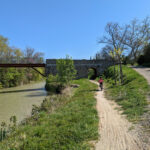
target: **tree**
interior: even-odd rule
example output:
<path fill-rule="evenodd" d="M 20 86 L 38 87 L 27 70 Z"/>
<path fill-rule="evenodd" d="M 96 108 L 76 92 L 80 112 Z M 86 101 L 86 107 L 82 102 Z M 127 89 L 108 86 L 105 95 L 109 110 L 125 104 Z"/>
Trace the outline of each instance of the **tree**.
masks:
<path fill-rule="evenodd" d="M 142 50 L 146 44 L 150 42 L 150 18 L 148 17 L 147 17 L 141 22 L 140 22 L 136 19 L 132 20 L 130 24 L 128 25 L 128 29 L 125 40 L 124 39 L 123 44 L 125 44 L 128 48 L 129 51 L 130 49 L 130 55 L 129 53 L 130 58 L 132 58 L 134 62 L 136 62 L 139 55 L 141 54 Z"/>
<path fill-rule="evenodd" d="M 44 54 L 40 52 L 35 52 L 35 49 L 33 48 L 27 47 L 24 52 L 24 58 L 23 62 L 26 63 L 43 63 L 44 59 L 43 61 L 43 56 Z"/>
<path fill-rule="evenodd" d="M 23 56 L 23 54 L 20 49 L 16 48 L 15 47 L 14 51 L 16 63 L 19 63 L 21 60 Z"/>
<path fill-rule="evenodd" d="M 99 41 L 99 43 L 103 43 L 109 45 L 107 46 L 113 47 L 114 51 L 116 54 L 116 55 L 120 69 L 121 84 L 123 84 L 123 79 L 122 64 L 122 55 L 124 51 L 126 48 L 125 44 L 124 43 L 125 39 L 126 41 L 126 36 L 128 28 L 128 26 L 121 27 L 118 23 L 108 23 L 106 26 L 105 30 L 106 34 L 106 36 L 103 36 Z"/>
<path fill-rule="evenodd" d="M 115 82 L 115 86 L 117 83 L 117 78 L 116 73 L 115 60 L 116 56 L 114 51 L 110 51 L 110 53 L 109 53 L 112 58 L 114 67 L 114 74 Z"/>
<path fill-rule="evenodd" d="M 139 59 L 138 57 L 138 62 L 140 65 L 145 64 L 150 65 L 150 44 L 149 44 L 144 47 L 142 55 L 140 55 Z"/>
<path fill-rule="evenodd" d="M 0 63 L 27 63 L 27 58 L 25 62 L 25 57 L 35 61 L 29 61 L 29 63 L 33 62 L 42 63 L 43 61 L 43 54 L 39 52 L 35 52 L 34 49 L 28 48 L 26 51 L 25 56 L 24 56 L 23 52 L 19 49 L 14 47 L 10 47 L 8 41 L 8 39 L 2 36 L 0 36 Z M 42 78 L 36 72 L 28 68 L 21 69 L 19 68 L 0 68 L 0 88 L 4 87 L 11 87 L 16 86 L 22 83 L 27 83 L 31 80 L 36 81 L 36 80 L 40 80 Z"/>
<path fill-rule="evenodd" d="M 8 40 L 8 39 L 0 35 L 0 62 L 3 63 L 4 61 L 4 63 L 9 60 L 6 59 L 7 52 L 9 51 Z"/>
<path fill-rule="evenodd" d="M 101 50 L 97 52 L 93 58 L 95 60 L 99 60 L 103 59 L 106 60 L 110 60 L 111 58 L 109 54 L 109 53 L 112 49 L 113 48 L 109 45 L 106 45 L 106 46 L 101 49 Z"/>
<path fill-rule="evenodd" d="M 76 71 L 74 66 L 74 62 L 73 62 L 72 58 L 67 55 L 65 59 L 59 59 L 56 61 L 57 71 L 58 81 L 63 84 L 70 84 L 70 83 L 76 76 Z"/>

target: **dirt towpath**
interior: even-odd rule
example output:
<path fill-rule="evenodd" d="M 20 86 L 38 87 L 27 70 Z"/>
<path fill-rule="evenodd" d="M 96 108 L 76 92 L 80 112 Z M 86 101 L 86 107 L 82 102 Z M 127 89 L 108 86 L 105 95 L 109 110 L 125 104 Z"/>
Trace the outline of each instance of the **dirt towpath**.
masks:
<path fill-rule="evenodd" d="M 97 92 L 96 93 L 97 105 L 97 109 L 100 121 L 99 122 L 99 128 L 100 138 L 95 147 L 96 150 L 144 150 L 142 149 L 140 141 L 135 134 L 131 133 L 129 129 L 132 125 L 127 121 L 123 115 L 120 115 L 119 111 L 116 109 L 114 108 L 118 107 L 116 103 L 112 101 L 107 100 L 104 96 L 104 92 L 103 91 L 99 91 Z M 98 83 L 94 81 L 90 81 L 96 84 L 98 84 Z"/>
<path fill-rule="evenodd" d="M 138 72 L 140 74 L 144 76 L 147 80 L 150 86 L 150 68 L 142 67 L 131 67 Z"/>
<path fill-rule="evenodd" d="M 150 150 L 150 90 L 149 93 L 147 97 L 148 104 L 147 109 L 148 111 L 143 115 L 141 120 L 137 125 L 136 127 L 139 132 L 138 131 L 140 139 L 142 140 L 145 145 L 146 148 L 144 149 L 148 150 L 146 149 Z M 144 79 L 147 79 L 149 86 L 150 84 L 150 66 L 149 68 L 147 67 L 141 67 L 137 66 L 139 67 L 132 67 L 132 68 L 144 77 L 146 78 Z"/>

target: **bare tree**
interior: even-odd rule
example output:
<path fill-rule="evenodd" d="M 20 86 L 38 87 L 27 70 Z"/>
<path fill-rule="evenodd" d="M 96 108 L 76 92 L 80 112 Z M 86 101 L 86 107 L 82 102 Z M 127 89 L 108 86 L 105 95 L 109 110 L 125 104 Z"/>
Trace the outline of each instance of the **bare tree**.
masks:
<path fill-rule="evenodd" d="M 35 49 L 27 47 L 24 52 L 24 62 L 27 63 L 43 63 L 44 59 L 43 61 L 43 56 L 44 54 L 40 52 L 35 52 Z"/>
<path fill-rule="evenodd" d="M 136 19 L 132 20 L 130 24 L 128 26 L 128 30 L 126 35 L 126 39 L 123 41 L 126 46 L 127 46 L 130 51 L 130 55 L 129 53 L 130 58 L 133 58 L 134 62 L 136 62 L 139 54 L 141 53 L 143 48 L 144 48 L 145 44 L 148 44 L 150 41 L 150 21 L 149 17 L 147 17 L 141 22 L 140 22 Z"/>
<path fill-rule="evenodd" d="M 120 67 L 120 74 L 121 80 L 121 84 L 123 84 L 123 79 L 122 64 L 121 60 L 122 58 L 122 54 L 125 49 L 126 49 L 126 44 L 125 46 L 124 42 L 126 39 L 126 35 L 128 30 L 128 26 L 121 27 L 118 23 L 108 23 L 106 26 L 105 31 L 107 35 L 103 36 L 99 41 L 99 43 L 104 43 L 108 45 L 108 46 L 112 46 L 114 50 L 117 50 L 122 52 L 116 53 L 116 58 L 117 56 L 118 63 Z"/>
<path fill-rule="evenodd" d="M 102 59 L 109 60 L 112 58 L 110 57 L 109 53 L 112 49 L 113 48 L 109 45 L 106 45 L 106 46 L 101 49 L 101 50 L 97 52 L 93 58 L 93 59 L 98 60 Z"/>

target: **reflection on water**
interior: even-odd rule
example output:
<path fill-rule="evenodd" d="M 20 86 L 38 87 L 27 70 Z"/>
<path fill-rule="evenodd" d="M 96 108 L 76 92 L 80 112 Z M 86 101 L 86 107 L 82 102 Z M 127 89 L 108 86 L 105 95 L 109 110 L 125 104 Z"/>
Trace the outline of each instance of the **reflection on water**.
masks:
<path fill-rule="evenodd" d="M 2 90 L 0 90 L 0 123 L 3 121 L 8 122 L 10 117 L 14 115 L 16 115 L 18 121 L 20 121 L 31 114 L 32 106 L 33 104 L 38 105 L 40 105 L 43 100 L 46 96 L 47 93 L 46 92 L 44 89 L 45 82 L 40 82 L 42 83 L 31 84 L 18 87 L 13 88 L 9 88 Z"/>

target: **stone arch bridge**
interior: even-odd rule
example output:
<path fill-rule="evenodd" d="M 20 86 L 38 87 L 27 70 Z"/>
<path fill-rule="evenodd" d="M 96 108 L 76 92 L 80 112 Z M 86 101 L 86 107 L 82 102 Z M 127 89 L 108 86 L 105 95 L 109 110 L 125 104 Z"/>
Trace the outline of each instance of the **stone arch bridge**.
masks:
<path fill-rule="evenodd" d="M 88 72 L 90 68 L 94 69 L 95 73 L 96 77 L 97 76 L 101 75 L 104 71 L 104 70 L 108 68 L 108 67 L 113 65 L 113 62 L 112 61 L 102 60 L 73 60 L 74 62 L 75 68 L 77 71 L 77 78 L 81 78 L 88 77 Z M 56 66 L 56 59 L 47 59 L 46 62 L 46 75 L 51 74 L 55 75 L 57 73 Z"/>

